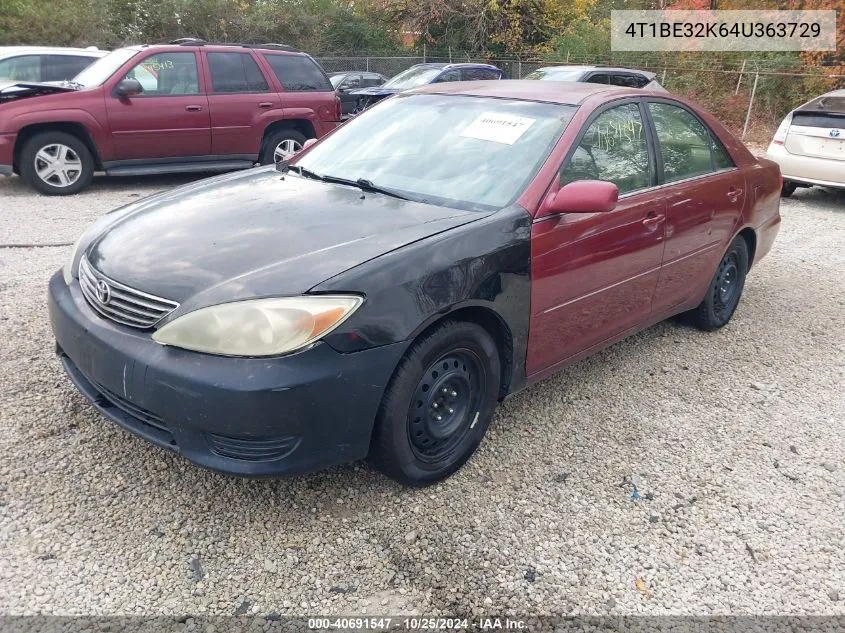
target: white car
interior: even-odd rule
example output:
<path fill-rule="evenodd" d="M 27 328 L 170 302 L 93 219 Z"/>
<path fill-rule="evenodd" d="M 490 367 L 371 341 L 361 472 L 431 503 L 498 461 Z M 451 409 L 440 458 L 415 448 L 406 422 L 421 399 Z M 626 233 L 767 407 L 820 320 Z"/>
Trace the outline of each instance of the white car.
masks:
<path fill-rule="evenodd" d="M 782 122 L 766 152 L 766 157 L 779 164 L 783 178 L 782 197 L 790 197 L 797 187 L 809 187 L 815 185 L 836 188 L 845 188 L 845 89 L 838 89 L 816 98 L 790 112 Z"/>
<path fill-rule="evenodd" d="M 35 47 L 28 46 L 13 46 L 9 47 L 0 47 L 0 82 L 22 82 L 31 83 L 60 82 L 72 79 L 85 68 L 98 59 L 105 56 L 109 52 L 91 48 Z"/>

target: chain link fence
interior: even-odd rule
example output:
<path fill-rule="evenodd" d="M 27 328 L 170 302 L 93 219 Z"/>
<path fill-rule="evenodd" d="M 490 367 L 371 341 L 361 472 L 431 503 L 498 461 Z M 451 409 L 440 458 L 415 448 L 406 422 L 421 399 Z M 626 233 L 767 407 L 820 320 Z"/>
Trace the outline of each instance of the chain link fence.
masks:
<path fill-rule="evenodd" d="M 642 58 L 632 61 L 647 62 L 638 64 L 622 63 L 618 60 L 600 60 L 605 63 L 651 71 L 667 90 L 677 95 L 687 97 L 699 103 L 723 122 L 735 134 L 750 144 L 768 144 L 782 118 L 791 110 L 814 97 L 837 88 L 845 88 L 845 67 L 802 67 L 788 71 L 779 71 L 757 62 L 720 63 L 718 68 L 706 68 L 703 64 L 679 66 L 659 65 L 656 59 Z M 462 62 L 491 63 L 502 69 L 508 78 L 520 79 L 542 66 L 576 64 L 599 64 L 593 59 L 498 59 L 464 53 L 430 55 L 424 54 L 409 56 L 315 56 L 327 72 L 352 71 L 367 71 L 379 73 L 389 78 L 416 64 L 427 62 L 457 63 Z"/>

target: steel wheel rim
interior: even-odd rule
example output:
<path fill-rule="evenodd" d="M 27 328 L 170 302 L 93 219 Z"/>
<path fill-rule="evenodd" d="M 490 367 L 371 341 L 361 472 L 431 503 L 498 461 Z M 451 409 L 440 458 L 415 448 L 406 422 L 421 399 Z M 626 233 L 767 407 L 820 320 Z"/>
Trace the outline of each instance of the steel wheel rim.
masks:
<path fill-rule="evenodd" d="M 733 310 L 738 300 L 740 288 L 740 279 L 737 258 L 735 253 L 731 253 L 721 261 L 717 274 L 714 292 L 714 305 L 716 314 L 721 317 Z"/>
<path fill-rule="evenodd" d="M 34 160 L 35 171 L 39 178 L 45 183 L 55 187 L 64 188 L 71 186 L 78 181 L 82 174 L 82 162 L 80 157 L 73 149 L 66 145 L 58 143 L 43 146 L 36 154 Z"/>
<path fill-rule="evenodd" d="M 426 369 L 416 388 L 410 404 L 408 416 L 408 435 L 410 446 L 415 456 L 422 461 L 431 463 L 440 461 L 452 454 L 461 443 L 474 425 L 480 404 L 483 400 L 486 383 L 483 379 L 484 371 L 480 357 L 470 349 L 462 348 L 443 354 Z"/>
<path fill-rule="evenodd" d="M 291 139 L 285 139 L 278 144 L 274 150 L 274 161 L 277 163 L 288 159 L 302 149 L 302 145 L 298 141 Z"/>

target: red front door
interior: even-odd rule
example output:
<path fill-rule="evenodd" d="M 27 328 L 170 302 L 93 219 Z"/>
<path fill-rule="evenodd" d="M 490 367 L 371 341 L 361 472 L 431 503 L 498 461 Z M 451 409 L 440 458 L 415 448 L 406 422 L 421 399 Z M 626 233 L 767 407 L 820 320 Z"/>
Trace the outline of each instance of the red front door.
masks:
<path fill-rule="evenodd" d="M 589 179 L 612 181 L 619 187 L 621 197 L 615 210 L 609 213 L 564 214 L 534 221 L 531 240 L 531 309 L 527 367 L 529 377 L 543 373 L 644 323 L 649 319 L 663 255 L 665 220 L 663 196 L 652 188 L 655 182 L 654 160 L 648 148 L 643 116 L 638 102 L 630 102 L 607 109 L 589 122 L 575 149 L 560 171 L 560 183 Z"/>
<path fill-rule="evenodd" d="M 117 79 L 105 95 L 108 120 L 114 143 L 114 160 L 207 156 L 211 153 L 211 135 L 208 102 L 199 79 L 197 54 L 192 51 L 155 53 L 146 57 L 138 63 L 124 76 Z M 121 98 L 115 95 L 112 88 L 124 77 L 138 80 L 143 88 L 141 95 Z"/>

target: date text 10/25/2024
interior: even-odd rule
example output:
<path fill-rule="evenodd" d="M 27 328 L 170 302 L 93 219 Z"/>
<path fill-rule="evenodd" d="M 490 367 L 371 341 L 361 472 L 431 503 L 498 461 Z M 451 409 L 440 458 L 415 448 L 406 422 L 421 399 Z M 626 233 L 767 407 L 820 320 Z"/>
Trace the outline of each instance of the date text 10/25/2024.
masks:
<path fill-rule="evenodd" d="M 475 619 L 414 616 L 416 617 L 370 617 L 308 618 L 308 628 L 312 630 L 360 630 L 364 629 L 385 631 L 390 630 L 523 630 L 528 627 L 524 620 L 507 618 L 491 617 L 479 617 Z"/>

